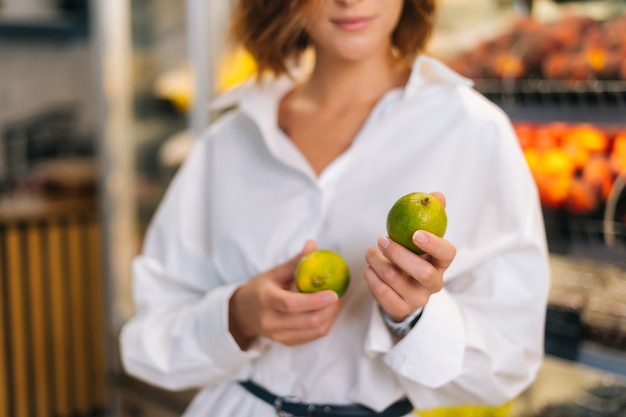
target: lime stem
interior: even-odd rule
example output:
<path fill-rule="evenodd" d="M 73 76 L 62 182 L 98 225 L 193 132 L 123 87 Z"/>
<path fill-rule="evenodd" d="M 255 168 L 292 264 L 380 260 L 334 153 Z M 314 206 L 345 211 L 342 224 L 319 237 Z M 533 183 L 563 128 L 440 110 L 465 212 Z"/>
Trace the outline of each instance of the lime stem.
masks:
<path fill-rule="evenodd" d="M 312 278 L 311 283 L 314 286 L 312 287 L 318 288 L 322 286 L 324 282 L 324 280 L 323 278 L 319 276 L 316 276 Z"/>

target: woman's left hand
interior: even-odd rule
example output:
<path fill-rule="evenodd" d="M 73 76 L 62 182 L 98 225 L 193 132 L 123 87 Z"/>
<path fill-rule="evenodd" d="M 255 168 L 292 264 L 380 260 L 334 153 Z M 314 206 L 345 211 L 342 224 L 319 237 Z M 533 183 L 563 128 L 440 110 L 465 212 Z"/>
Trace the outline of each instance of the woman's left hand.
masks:
<path fill-rule="evenodd" d="M 368 265 L 364 272 L 364 277 L 375 299 L 393 321 L 400 321 L 419 308 L 426 305 L 431 294 L 438 292 L 443 288 L 443 274 L 453 260 L 456 254 L 456 248 L 450 242 L 427 231 L 418 230 L 413 236 L 414 243 L 426 253 L 418 255 L 398 244 L 387 237 L 381 237 L 378 241 L 378 248 L 370 247 L 366 252 L 366 261 Z M 445 198 L 440 192 L 431 193 L 445 204 Z"/>

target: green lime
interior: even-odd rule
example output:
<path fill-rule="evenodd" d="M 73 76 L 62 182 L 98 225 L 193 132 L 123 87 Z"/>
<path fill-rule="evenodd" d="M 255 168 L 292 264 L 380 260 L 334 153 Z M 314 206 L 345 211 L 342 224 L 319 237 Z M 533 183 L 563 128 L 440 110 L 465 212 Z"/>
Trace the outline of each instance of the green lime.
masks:
<path fill-rule="evenodd" d="M 333 251 L 324 249 L 318 249 L 304 256 L 298 263 L 295 274 L 295 281 L 298 291 L 306 293 L 311 293 L 323 290 L 334 290 L 340 298 L 346 291 L 348 287 L 350 279 L 349 269 L 347 264 L 341 255 Z"/>
<path fill-rule="evenodd" d="M 391 208 L 387 217 L 387 230 L 388 234 L 391 239 L 415 253 L 420 254 L 425 253 L 415 245 L 411 239 L 416 230 L 423 230 L 428 231 L 442 238 L 447 228 L 447 215 L 444 206 L 437 198 L 430 194 L 421 192 L 412 192 L 398 199 Z"/>

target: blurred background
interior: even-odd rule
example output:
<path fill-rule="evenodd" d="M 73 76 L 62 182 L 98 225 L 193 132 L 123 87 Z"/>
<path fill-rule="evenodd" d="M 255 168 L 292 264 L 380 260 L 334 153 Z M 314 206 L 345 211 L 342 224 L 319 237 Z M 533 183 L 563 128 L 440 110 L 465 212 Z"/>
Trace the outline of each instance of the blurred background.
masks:
<path fill-rule="evenodd" d="M 117 336 L 121 325 L 134 313 L 130 292 L 130 262 L 140 249 L 144 233 L 159 200 L 199 132 L 217 116 L 209 110 L 208 101 L 226 89 L 249 78 L 255 63 L 243 52 L 227 48 L 223 38 L 231 4 L 228 0 L 0 0 L 0 417 L 178 417 L 195 392 L 166 393 L 124 375 L 117 354 Z M 535 0 L 440 0 L 440 13 L 428 52 L 475 82 L 476 89 L 509 113 L 540 191 L 549 242 L 553 279 L 546 324 L 546 362 L 535 383 L 515 401 L 498 408 L 472 407 L 424 411 L 425 416 L 626 416 L 626 165 L 626 0 L 579 1 Z"/>

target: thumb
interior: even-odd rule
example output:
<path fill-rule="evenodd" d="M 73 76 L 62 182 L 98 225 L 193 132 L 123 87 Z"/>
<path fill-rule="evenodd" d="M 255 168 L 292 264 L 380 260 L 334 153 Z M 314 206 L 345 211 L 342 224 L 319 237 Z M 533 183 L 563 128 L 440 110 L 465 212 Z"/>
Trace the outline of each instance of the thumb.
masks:
<path fill-rule="evenodd" d="M 305 255 L 314 251 L 317 249 L 317 245 L 315 241 L 312 239 L 308 239 L 305 243 L 302 250 L 301 250 L 300 254 L 297 255 L 298 261 Z"/>
<path fill-rule="evenodd" d="M 445 208 L 446 205 L 446 199 L 443 193 L 442 193 L 438 191 L 434 191 L 430 193 L 430 194 L 438 199 L 442 203 Z"/>
<path fill-rule="evenodd" d="M 294 280 L 294 276 L 296 268 L 300 260 L 307 254 L 312 252 L 317 249 L 317 245 L 314 240 L 309 239 L 305 243 L 301 251 L 292 258 L 274 268 L 273 272 L 274 277 L 280 282 L 286 286 L 290 286 Z"/>

